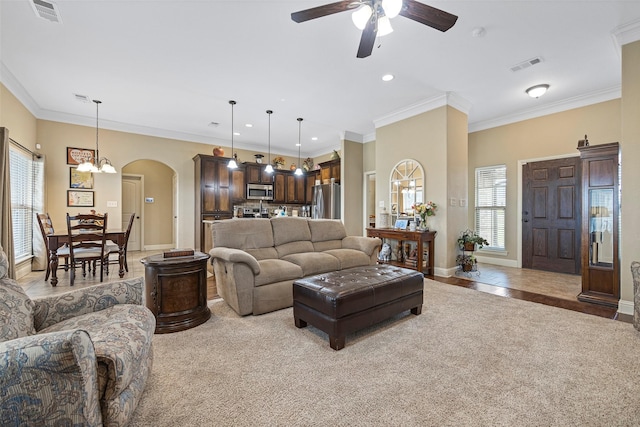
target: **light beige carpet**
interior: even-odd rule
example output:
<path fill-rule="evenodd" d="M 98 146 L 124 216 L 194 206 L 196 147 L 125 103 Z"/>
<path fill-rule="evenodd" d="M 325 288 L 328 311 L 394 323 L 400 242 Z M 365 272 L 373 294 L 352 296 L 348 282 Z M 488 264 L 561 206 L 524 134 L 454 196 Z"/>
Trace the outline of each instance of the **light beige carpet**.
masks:
<path fill-rule="evenodd" d="M 312 327 L 296 329 L 290 308 L 259 316 L 239 317 L 220 300 L 209 302 L 214 316 L 206 323 L 185 332 L 154 336 L 155 356 L 154 367 L 141 402 L 130 426 L 563 426 L 640 426 L 640 334 L 629 324 L 514 299 L 508 299 L 425 279 L 425 304 L 420 317 L 405 313 L 347 338 L 345 349 L 336 352 L 329 347 L 326 335 Z"/>

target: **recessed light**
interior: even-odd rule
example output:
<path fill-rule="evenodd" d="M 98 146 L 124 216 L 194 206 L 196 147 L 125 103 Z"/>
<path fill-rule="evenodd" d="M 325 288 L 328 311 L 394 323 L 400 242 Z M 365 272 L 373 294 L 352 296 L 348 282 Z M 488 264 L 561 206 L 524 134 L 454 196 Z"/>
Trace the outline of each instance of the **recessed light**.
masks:
<path fill-rule="evenodd" d="M 241 134 L 238 132 L 234 132 L 233 135 L 238 136 Z"/>
<path fill-rule="evenodd" d="M 382 80 L 385 81 L 390 81 L 394 79 L 394 75 L 390 74 L 386 74 L 382 76 Z"/>
<path fill-rule="evenodd" d="M 301 144 L 300 143 L 296 143 L 296 146 L 301 146 Z"/>
<path fill-rule="evenodd" d="M 251 128 L 254 126 L 252 124 L 248 123 L 244 125 L 246 126 L 244 127 Z"/>
<path fill-rule="evenodd" d="M 318 137 L 312 137 L 311 140 L 316 141 L 318 140 Z"/>

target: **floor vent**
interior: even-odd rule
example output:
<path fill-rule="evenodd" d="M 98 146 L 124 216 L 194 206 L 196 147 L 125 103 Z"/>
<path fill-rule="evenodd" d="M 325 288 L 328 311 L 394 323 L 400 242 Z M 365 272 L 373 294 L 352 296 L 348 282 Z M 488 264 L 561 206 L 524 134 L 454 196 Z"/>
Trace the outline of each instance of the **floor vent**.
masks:
<path fill-rule="evenodd" d="M 52 2 L 41 0 L 30 0 L 30 3 L 35 12 L 37 16 L 43 19 L 47 20 L 51 22 L 62 23 L 62 20 L 56 5 Z"/>
<path fill-rule="evenodd" d="M 538 64 L 542 62 L 542 58 L 538 57 L 536 57 L 515 65 L 510 68 L 512 72 L 516 72 L 521 70 L 532 66 Z"/>

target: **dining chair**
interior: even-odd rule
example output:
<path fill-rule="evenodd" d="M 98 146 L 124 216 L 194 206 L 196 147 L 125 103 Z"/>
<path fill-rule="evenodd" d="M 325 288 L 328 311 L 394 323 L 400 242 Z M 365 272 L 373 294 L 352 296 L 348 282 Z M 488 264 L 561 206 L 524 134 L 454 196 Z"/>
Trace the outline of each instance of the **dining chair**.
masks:
<path fill-rule="evenodd" d="M 48 246 L 48 240 L 47 235 L 56 233 L 55 232 L 51 219 L 48 213 L 36 213 L 40 230 L 44 241 L 46 256 L 46 265 L 45 282 L 47 281 L 51 273 L 50 260 L 50 249 Z M 67 244 L 55 249 L 58 257 L 64 259 L 64 265 L 59 265 L 58 269 L 63 267 L 65 271 L 68 271 L 69 265 L 69 249 Z"/>
<path fill-rule="evenodd" d="M 129 219 L 127 227 L 125 232 L 123 250 L 124 254 L 124 268 L 127 273 L 128 271 L 127 254 L 128 242 L 133 222 L 135 218 L 135 213 L 132 213 Z M 117 244 L 110 240 L 108 240 L 106 249 L 107 255 L 106 259 L 107 263 L 106 270 L 108 275 L 108 264 L 119 264 L 119 259 L 109 259 L 110 254 L 115 254 L 119 255 L 119 248 Z"/>
<path fill-rule="evenodd" d="M 73 286 L 75 278 L 75 269 L 78 264 L 82 264 L 83 277 L 86 276 L 85 264 L 94 263 L 93 274 L 95 277 L 96 271 L 96 264 L 100 262 L 100 282 L 102 282 L 104 277 L 104 273 L 106 237 L 105 231 L 107 226 L 107 215 L 81 214 L 70 216 L 67 212 L 67 224 L 69 248 L 70 270 L 70 285 Z"/>

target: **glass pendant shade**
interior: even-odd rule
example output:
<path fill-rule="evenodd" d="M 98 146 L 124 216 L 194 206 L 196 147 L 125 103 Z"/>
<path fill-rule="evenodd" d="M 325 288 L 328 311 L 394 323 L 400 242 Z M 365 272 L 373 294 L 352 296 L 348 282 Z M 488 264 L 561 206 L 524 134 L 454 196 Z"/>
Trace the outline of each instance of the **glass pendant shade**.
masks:
<path fill-rule="evenodd" d="M 236 101 L 230 99 L 229 103 L 231 106 L 231 159 L 228 163 L 228 168 L 232 169 L 236 169 L 238 167 L 234 157 L 234 118 L 233 111 L 234 113 L 234 106 L 236 103 Z"/>
<path fill-rule="evenodd" d="M 378 28 L 377 35 L 380 37 L 390 34 L 393 30 L 390 20 L 387 16 L 383 16 L 378 19 Z"/>
<path fill-rule="evenodd" d="M 366 25 L 372 14 L 372 9 L 369 5 L 365 4 L 364 5 L 352 13 L 352 20 L 354 24 L 358 29 L 363 30 L 365 29 Z"/>
<path fill-rule="evenodd" d="M 402 0 L 382 0 L 382 7 L 384 11 L 386 16 L 391 19 L 397 16 L 400 12 L 403 4 Z"/>

